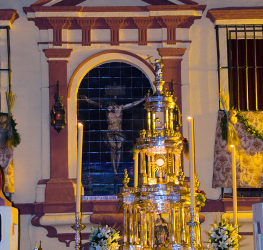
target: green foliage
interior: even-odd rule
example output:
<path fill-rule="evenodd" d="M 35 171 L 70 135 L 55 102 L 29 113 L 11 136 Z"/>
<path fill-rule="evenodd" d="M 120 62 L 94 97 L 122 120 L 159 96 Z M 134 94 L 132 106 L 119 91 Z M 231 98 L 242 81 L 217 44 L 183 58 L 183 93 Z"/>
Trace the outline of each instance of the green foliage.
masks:
<path fill-rule="evenodd" d="M 21 140 L 20 134 L 18 132 L 16 128 L 17 123 L 16 122 L 13 118 L 12 114 L 11 116 L 10 123 L 11 124 L 12 134 L 11 138 L 8 141 L 8 143 L 11 143 L 9 144 L 15 147 L 20 144 Z"/>
<path fill-rule="evenodd" d="M 196 196 L 196 200 L 197 206 L 201 207 L 205 206 L 206 198 L 206 193 L 202 190 L 198 190 L 200 189 L 196 190 L 197 195 Z"/>
<path fill-rule="evenodd" d="M 249 123 L 247 118 L 240 114 L 242 113 L 238 112 L 237 113 L 236 117 L 237 117 L 239 122 L 242 123 L 246 130 L 246 131 L 252 135 L 253 135 L 257 138 L 263 141 L 263 135 L 260 131 L 255 128 L 250 124 Z"/>
<path fill-rule="evenodd" d="M 222 116 L 220 124 L 222 133 L 222 138 L 223 140 L 227 140 L 228 128 L 228 126 L 227 121 L 228 123 L 227 114 L 228 116 L 227 112 L 224 112 L 224 115 Z"/>
<path fill-rule="evenodd" d="M 0 116 L 3 117 L 7 117 L 5 118 L 7 119 L 0 123 L 2 127 L 0 129 L 6 131 L 6 138 L 8 146 L 16 147 L 17 146 L 20 144 L 21 140 L 20 134 L 18 132 L 16 128 L 17 124 L 12 115 L 12 113 L 9 118 L 8 120 L 8 114 L 6 113 L 0 112 Z"/>
<path fill-rule="evenodd" d="M 263 141 L 263 133 L 262 133 L 250 124 L 249 123 L 248 119 L 244 116 L 238 111 L 237 112 L 236 116 L 238 120 L 244 127 L 247 132 L 259 139 Z M 227 117 L 228 115 L 225 111 L 223 116 L 222 116 L 220 124 L 222 133 L 222 139 L 227 140 L 228 130 L 228 121 Z"/>

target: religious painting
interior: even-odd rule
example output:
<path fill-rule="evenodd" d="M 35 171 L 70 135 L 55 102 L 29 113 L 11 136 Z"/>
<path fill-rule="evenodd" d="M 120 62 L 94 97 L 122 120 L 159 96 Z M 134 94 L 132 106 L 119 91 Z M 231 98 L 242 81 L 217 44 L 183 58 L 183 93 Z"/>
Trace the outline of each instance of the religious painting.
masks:
<path fill-rule="evenodd" d="M 112 62 L 100 65 L 88 72 L 81 82 L 78 93 L 78 120 L 84 124 L 83 147 L 83 168 L 82 181 L 86 196 L 98 196 L 113 195 L 119 193 L 119 189 L 122 185 L 122 180 L 124 173 L 124 169 L 127 169 L 132 183 L 133 177 L 133 149 L 136 139 L 139 135 L 139 131 L 144 128 L 145 118 L 145 111 L 143 107 L 145 98 L 151 89 L 150 82 L 143 72 L 131 65 L 120 62 Z"/>

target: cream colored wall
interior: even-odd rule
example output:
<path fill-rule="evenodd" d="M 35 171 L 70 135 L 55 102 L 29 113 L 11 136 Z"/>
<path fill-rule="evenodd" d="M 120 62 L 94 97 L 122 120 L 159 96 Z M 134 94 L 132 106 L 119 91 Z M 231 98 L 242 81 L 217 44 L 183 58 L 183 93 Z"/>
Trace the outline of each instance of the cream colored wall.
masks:
<path fill-rule="evenodd" d="M 201 184 L 199 188 L 203 189 L 207 193 L 207 197 L 211 199 L 218 199 L 220 194 L 218 190 L 212 188 L 213 160 L 213 152 L 216 122 L 218 107 L 218 90 L 217 67 L 216 45 L 214 25 L 204 15 L 201 20 L 196 20 L 190 31 L 190 39 L 192 42 L 189 51 L 188 60 L 189 64 L 188 68 L 188 72 L 183 69 L 183 74 L 188 74 L 188 82 L 185 82 L 186 86 L 188 85 L 188 93 L 183 93 L 183 114 L 184 126 L 183 128 L 184 134 L 187 138 L 187 129 L 186 118 L 189 114 L 194 117 L 195 131 L 196 168 L 199 180 Z M 186 160 L 185 168 L 185 172 L 188 173 L 187 165 L 188 165 Z"/>
<path fill-rule="evenodd" d="M 12 88 L 17 97 L 16 102 L 14 106 L 13 113 L 15 119 L 18 124 L 17 128 L 21 136 L 21 144 L 14 150 L 15 178 L 15 193 L 13 196 L 13 200 L 18 203 L 35 202 L 35 189 L 37 181 L 41 178 L 41 91 L 41 79 L 40 56 L 36 42 L 38 34 L 37 30 L 32 22 L 28 22 L 22 10 L 23 4 L 28 5 L 33 1 L 5 1 L 1 0 L 0 4 L 1 8 L 12 8 L 18 10 L 20 17 L 17 19 L 12 27 L 10 35 L 11 43 L 11 56 L 12 78 Z"/>
<path fill-rule="evenodd" d="M 13 199 L 15 203 L 29 203 L 35 201 L 38 180 L 49 177 L 49 132 L 48 85 L 48 75 L 46 59 L 36 43 L 45 37 L 52 37 L 52 32 L 40 33 L 33 22 L 28 22 L 21 7 L 32 5 L 34 0 L 25 0 L 21 1 L 15 0 L 0 0 L 0 8 L 10 8 L 17 9 L 20 17 L 15 22 L 11 30 L 12 86 L 17 96 L 17 100 L 14 107 L 14 116 L 18 124 L 18 129 L 21 135 L 21 143 L 15 150 L 15 192 Z M 214 25 L 206 17 L 206 10 L 201 20 L 196 20 L 189 33 L 189 37 L 192 42 L 190 48 L 186 53 L 183 59 L 182 66 L 183 121 L 184 127 L 184 134 L 187 138 L 186 125 L 186 116 L 191 115 L 195 118 L 196 152 L 196 165 L 199 179 L 202 187 L 206 192 L 209 199 L 218 199 L 220 190 L 212 189 L 213 153 L 216 119 L 218 108 L 218 92 L 216 50 Z M 33 227 L 31 223 L 31 216 L 25 215 L 21 217 L 21 250 L 33 249 L 35 241 L 42 240 L 43 249 L 66 249 L 65 245 L 56 239 L 46 238 L 46 229 Z M 102 50 L 116 48 L 111 46 L 95 45 L 88 48 L 75 47 L 68 65 L 68 78 L 69 80 L 78 65 L 91 55 Z M 207 9 L 228 6 L 257 6 L 262 5 L 262 0 L 248 0 L 222 1 L 213 0 L 203 1 L 198 2 L 208 5 Z M 122 45 L 120 49 L 132 51 L 144 58 L 151 54 L 155 58 L 159 57 L 156 51 L 157 45 L 147 47 L 134 45 Z M 74 154 L 73 150 L 70 154 L 70 177 L 75 177 L 75 169 Z M 207 220 L 203 226 L 203 231 L 208 229 L 210 221 L 214 218 L 215 214 L 206 213 Z M 165 32 L 158 31 L 158 35 L 150 32 L 149 37 L 154 40 L 158 40 L 160 36 L 165 36 Z M 68 38 L 77 41 L 81 33 L 68 33 Z M 182 30 L 177 33 L 184 37 L 188 37 L 188 32 Z M 122 31 L 121 40 L 129 35 Z M 185 172 L 188 173 L 187 162 L 185 160 Z M 246 241 L 253 242 L 249 236 Z M 100 33 L 96 33 L 94 37 L 99 37 Z M 240 249 L 253 249 L 249 247 Z M 40 196 L 44 194 L 40 192 Z"/>

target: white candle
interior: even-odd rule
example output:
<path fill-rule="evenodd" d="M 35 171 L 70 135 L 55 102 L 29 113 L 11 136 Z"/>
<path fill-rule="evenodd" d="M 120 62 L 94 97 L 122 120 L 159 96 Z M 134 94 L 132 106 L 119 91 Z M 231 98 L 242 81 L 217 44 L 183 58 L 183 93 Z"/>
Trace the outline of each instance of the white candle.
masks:
<path fill-rule="evenodd" d="M 81 211 L 81 205 L 82 187 L 82 181 L 81 183 L 82 175 L 82 153 L 83 135 L 83 125 L 82 123 L 78 123 L 78 137 L 77 156 L 77 183 L 76 202 L 76 213 L 80 213 Z"/>
<path fill-rule="evenodd" d="M 189 149 L 189 166 L 190 182 L 191 200 L 191 209 L 194 209 L 195 207 L 195 195 L 194 197 L 195 191 L 195 161 L 194 142 L 194 121 L 192 117 L 187 117 L 188 123 L 188 131 Z"/>
<path fill-rule="evenodd" d="M 231 145 L 232 161 L 232 184 L 233 202 L 233 220 L 235 228 L 239 227 L 238 226 L 237 211 L 237 190 L 236 173 L 236 153 L 235 146 L 233 145 Z"/>

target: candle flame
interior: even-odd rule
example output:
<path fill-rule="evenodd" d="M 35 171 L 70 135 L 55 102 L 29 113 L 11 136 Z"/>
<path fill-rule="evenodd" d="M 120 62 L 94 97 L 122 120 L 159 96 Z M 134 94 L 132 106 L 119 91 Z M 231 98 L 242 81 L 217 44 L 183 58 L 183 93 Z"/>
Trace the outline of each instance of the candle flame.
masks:
<path fill-rule="evenodd" d="M 187 117 L 188 120 L 192 120 L 194 118 L 190 116 Z"/>
<path fill-rule="evenodd" d="M 229 146 L 232 148 L 236 147 L 232 144 Z"/>
<path fill-rule="evenodd" d="M 82 127 L 84 125 L 82 123 L 78 122 L 78 127 Z"/>

